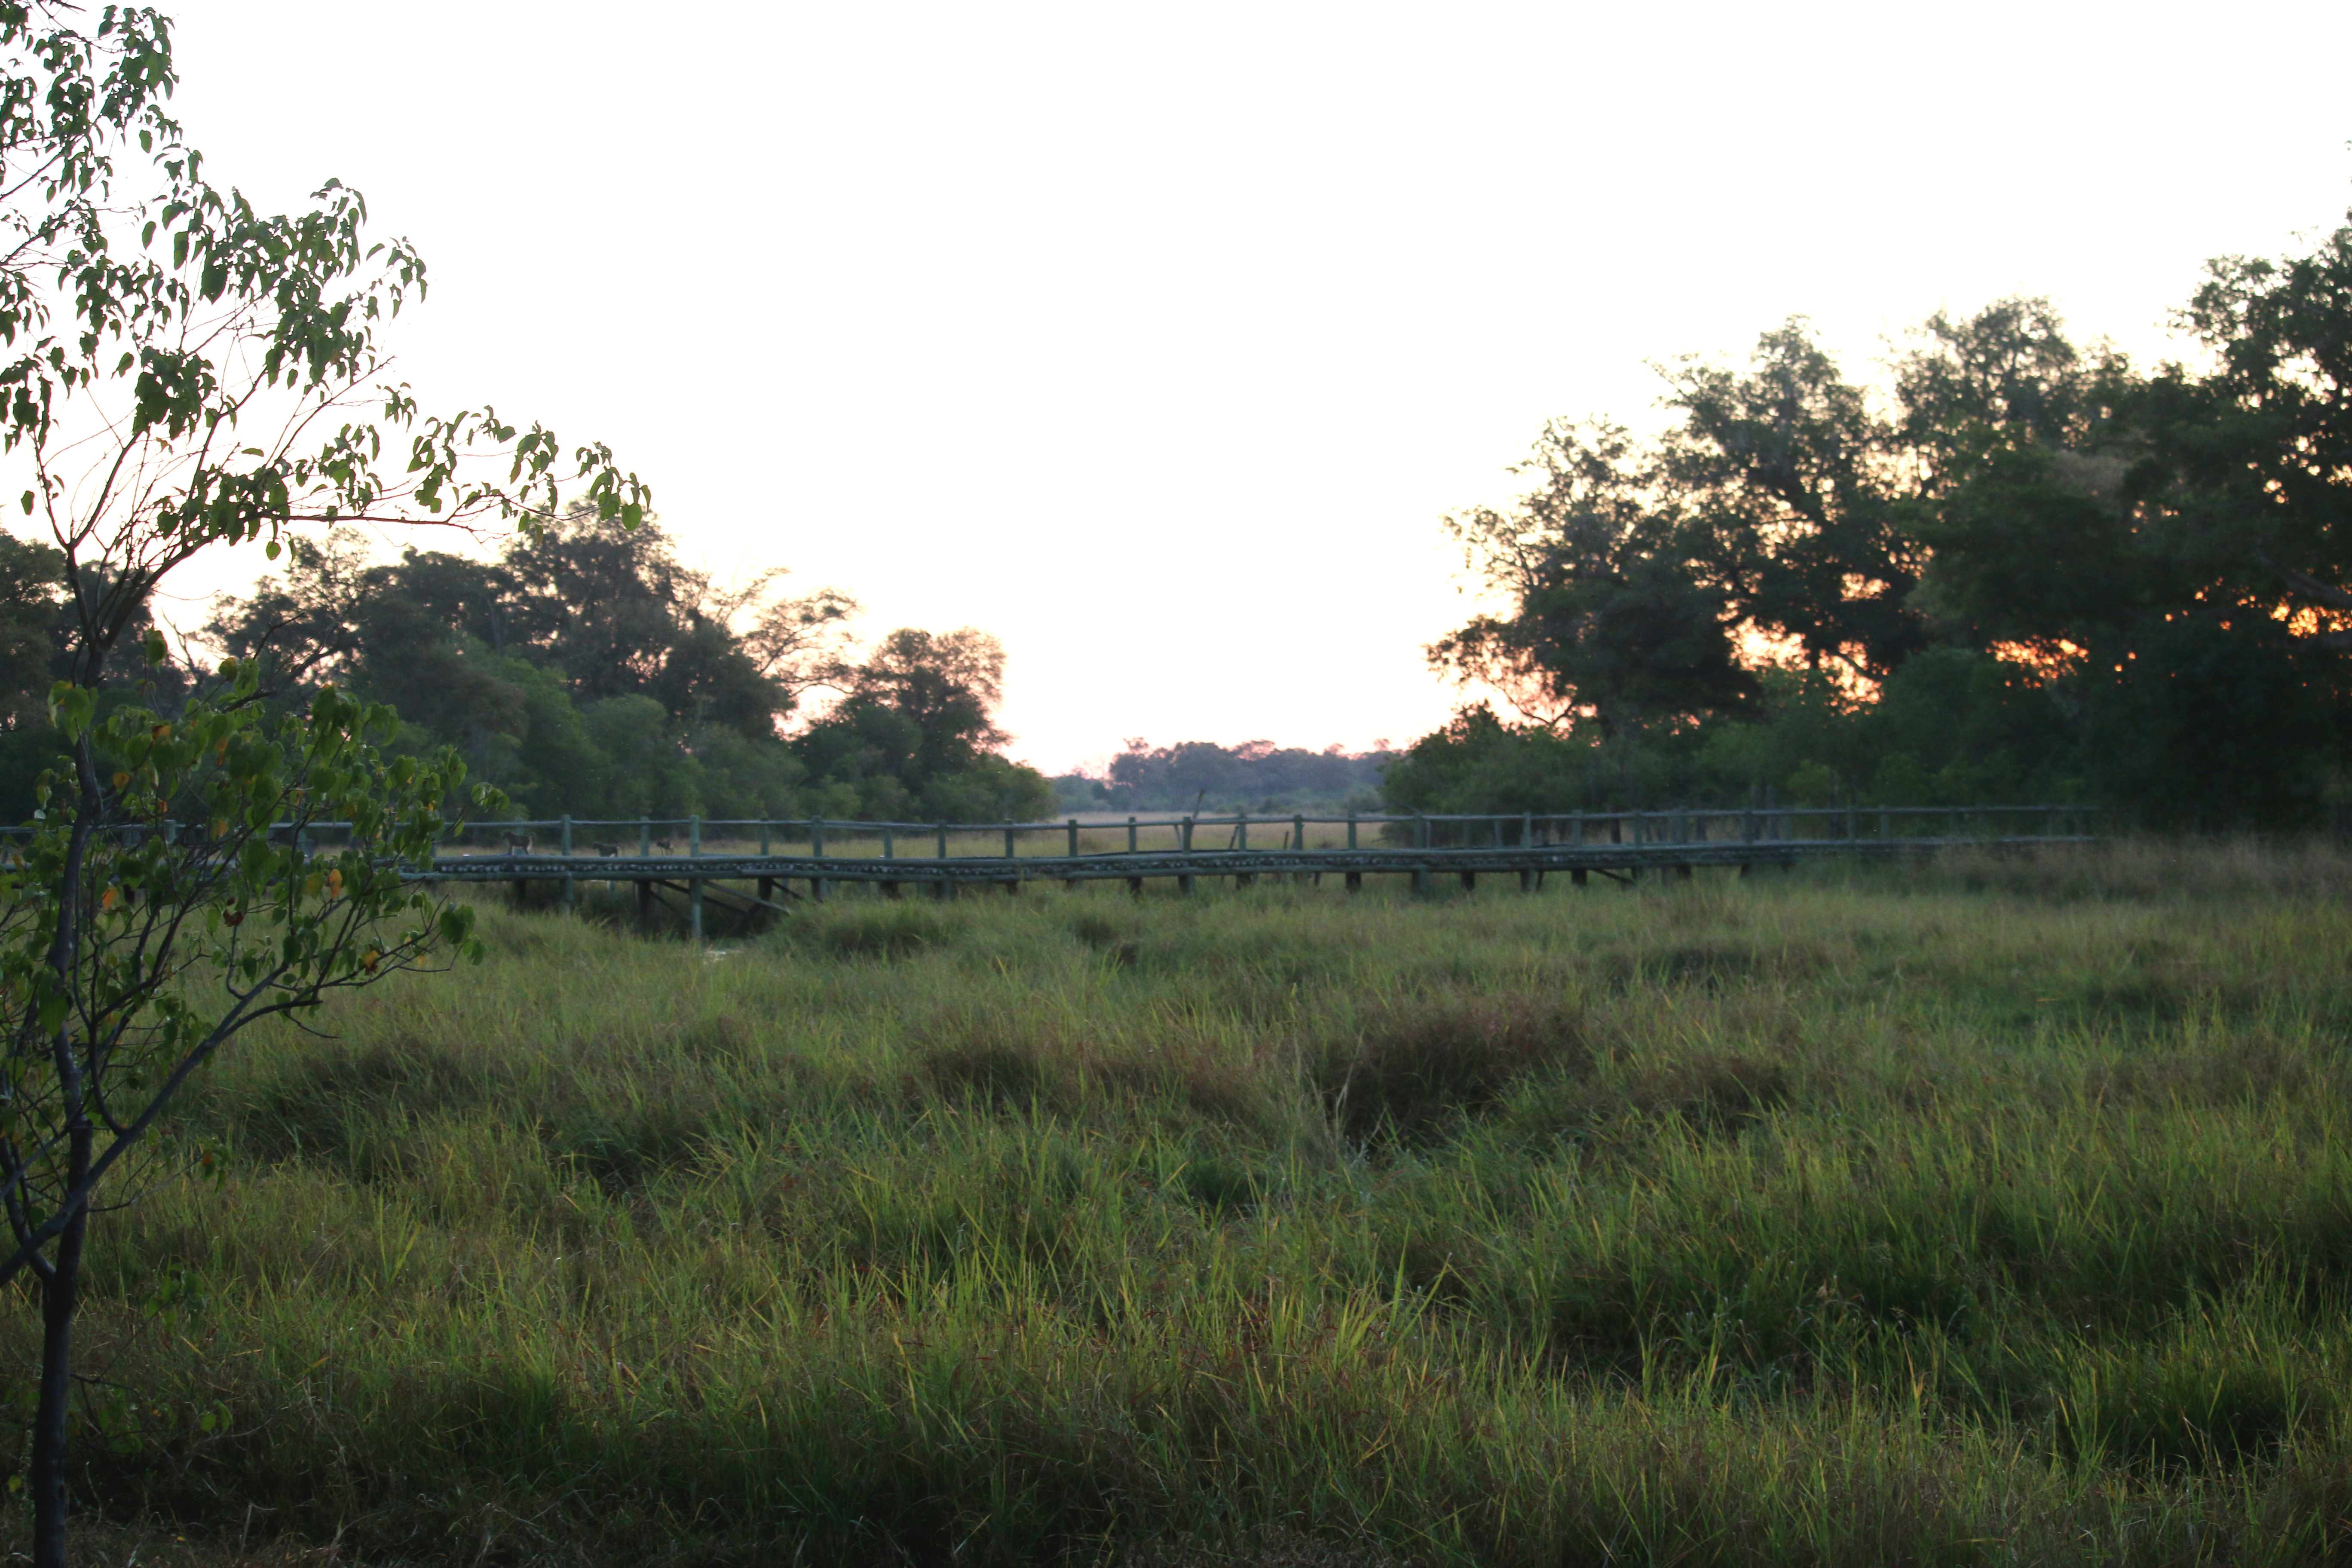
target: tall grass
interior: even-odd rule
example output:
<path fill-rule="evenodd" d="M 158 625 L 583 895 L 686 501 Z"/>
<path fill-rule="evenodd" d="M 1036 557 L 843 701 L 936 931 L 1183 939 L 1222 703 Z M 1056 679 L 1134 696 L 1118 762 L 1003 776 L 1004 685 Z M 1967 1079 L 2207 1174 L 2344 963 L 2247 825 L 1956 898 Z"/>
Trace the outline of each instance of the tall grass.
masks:
<path fill-rule="evenodd" d="M 373 1561 L 607 1562 L 2288 1563 L 2351 1554 L 2352 1107 L 2345 862 L 2326 850 L 2131 847 L 2099 853 L 1423 901 L 1278 887 L 1185 899 L 1102 890 L 899 903 L 849 895 L 707 952 L 558 916 L 484 910 L 492 961 L 447 979 L 388 985 L 222 1063 L 180 1129 L 236 1148 L 226 1180 L 166 1186 L 102 1226 L 91 1337 L 127 1407 L 93 1402 L 86 1492 L 106 1510 L 215 1538 L 259 1528 Z M 159 1317 L 140 1302 L 184 1270 L 202 1300 Z"/>

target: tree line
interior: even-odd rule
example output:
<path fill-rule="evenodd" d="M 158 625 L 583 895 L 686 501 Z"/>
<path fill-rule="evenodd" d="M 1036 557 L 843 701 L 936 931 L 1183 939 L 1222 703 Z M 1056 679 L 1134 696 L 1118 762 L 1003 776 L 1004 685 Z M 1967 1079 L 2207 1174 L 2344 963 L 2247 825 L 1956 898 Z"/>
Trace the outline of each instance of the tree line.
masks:
<path fill-rule="evenodd" d="M 368 536 L 349 527 L 285 539 L 280 571 L 216 605 L 203 640 L 258 666 L 267 707 L 297 711 L 329 688 L 394 709 L 401 721 L 391 752 L 424 756 L 446 744 L 465 759 L 471 780 L 499 789 L 517 816 L 866 817 L 974 820 L 1049 816 L 1055 799 L 1042 773 L 1005 759 L 994 714 L 1002 700 L 1006 655 L 997 639 L 972 627 L 940 633 L 900 627 L 863 649 L 854 638 L 856 601 L 834 588 L 788 595 L 779 569 L 730 584 L 685 566 L 657 521 L 629 526 L 579 506 L 535 531 L 515 533 L 493 560 L 411 547 L 391 561 L 372 559 Z M 28 815 L 36 778 L 60 750 L 47 704 L 74 646 L 61 553 L 44 543 L 0 540 L 0 809 Z M 121 675 L 100 690 L 102 707 L 132 700 L 138 676 Z M 188 678 L 166 665 L 167 704 Z"/>
<path fill-rule="evenodd" d="M 2079 344 L 2047 300 L 2009 297 L 1967 317 L 1938 311 L 1914 329 L 1873 385 L 1851 378 L 1801 317 L 1763 333 L 1744 363 L 1687 357 L 1664 365 L 1666 428 L 1646 440 L 1607 420 L 1548 424 L 1518 473 L 1530 487 L 1516 502 L 1445 520 L 1496 604 L 1428 648 L 1433 668 L 1489 695 L 1409 749 L 1386 776 L 1388 799 L 1401 808 L 1483 810 L 1736 799 L 1762 785 L 1790 800 L 1926 804 L 2075 798 L 2126 808 L 2152 826 L 2298 826 L 2345 802 L 2352 697 L 2352 226 L 2286 259 L 2218 258 L 2177 317 L 2194 354 L 2142 368 L 2107 343 Z"/>
<path fill-rule="evenodd" d="M 1382 742 L 1366 752 L 1349 752 L 1337 744 L 1318 752 L 1255 739 L 1232 747 L 1207 742 L 1184 742 L 1155 748 L 1140 737 L 1130 738 L 1097 777 L 1081 772 L 1053 780 L 1064 809 L 1076 811 L 1274 811 L 1309 808 L 1378 810 L 1382 772 L 1391 757 Z"/>

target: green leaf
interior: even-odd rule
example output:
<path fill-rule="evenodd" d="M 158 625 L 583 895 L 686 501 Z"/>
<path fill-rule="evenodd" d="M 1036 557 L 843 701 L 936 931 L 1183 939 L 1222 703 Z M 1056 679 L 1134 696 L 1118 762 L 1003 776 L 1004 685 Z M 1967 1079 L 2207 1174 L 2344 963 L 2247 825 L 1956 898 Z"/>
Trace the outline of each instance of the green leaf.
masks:
<path fill-rule="evenodd" d="M 70 739 L 78 738 L 89 725 L 96 712 L 97 694 L 94 690 L 61 680 L 53 686 L 50 705 L 51 721 Z"/>

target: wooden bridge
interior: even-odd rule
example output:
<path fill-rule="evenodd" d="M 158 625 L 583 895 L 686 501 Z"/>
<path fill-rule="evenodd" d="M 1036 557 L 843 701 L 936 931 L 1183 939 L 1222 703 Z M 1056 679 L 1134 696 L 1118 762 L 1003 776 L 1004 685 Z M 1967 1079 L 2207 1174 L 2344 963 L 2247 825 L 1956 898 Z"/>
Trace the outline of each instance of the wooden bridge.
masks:
<path fill-rule="evenodd" d="M 1551 874 L 1582 886 L 1595 876 L 1629 884 L 1643 875 L 1689 877 L 1700 867 L 1787 867 L 1815 858 L 1916 856 L 1958 847 L 2005 847 L 2088 842 L 2089 808 L 2068 806 L 1778 808 L 1498 815 L 1073 817 L 1051 823 L 948 824 L 657 819 L 476 824 L 415 878 L 444 883 L 553 883 L 567 905 L 581 883 L 632 884 L 642 913 L 670 891 L 683 900 L 690 927 L 700 935 L 706 897 L 737 911 L 788 911 L 788 900 L 824 900 L 835 886 L 865 883 L 893 898 L 909 889 L 944 899 L 969 888 L 1018 891 L 1024 881 L 1122 882 L 1134 893 L 1157 878 L 1190 895 L 1202 879 L 1315 879 L 1335 874 L 1354 893 L 1369 875 L 1408 879 L 1416 892 L 1432 892 L 1442 877 L 1468 889 L 1481 874 L 1515 876 L 1521 891 L 1536 891 Z"/>

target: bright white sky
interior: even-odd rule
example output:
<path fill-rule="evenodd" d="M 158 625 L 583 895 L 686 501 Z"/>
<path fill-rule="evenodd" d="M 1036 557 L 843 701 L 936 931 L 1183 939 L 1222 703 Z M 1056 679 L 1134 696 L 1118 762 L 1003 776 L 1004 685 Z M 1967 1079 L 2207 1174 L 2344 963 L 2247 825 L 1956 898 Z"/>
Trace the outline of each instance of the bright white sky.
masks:
<path fill-rule="evenodd" d="M 482 403 L 611 445 L 646 479 L 688 559 L 721 568 L 779 563 L 864 598 L 870 627 L 982 626 L 1008 645 L 1013 752 L 1053 772 L 1107 756 L 1128 736 L 1358 746 L 1424 733 L 1452 705 L 1419 651 L 1465 614 L 1441 513 L 1513 493 L 1506 474 L 1549 415 L 1651 418 L 1654 358 L 1746 349 L 1759 330 L 1803 310 L 1857 370 L 1918 316 L 2022 289 L 2053 295 L 2079 330 L 2150 354 L 2209 255 L 2283 250 L 2346 212 L 2352 5 L 2257 0 L 2215 5 L 644 5 L 164 0 L 179 21 L 180 114 L 215 178 L 282 207 L 332 174 L 366 193 L 378 230 L 413 238 L 432 264 L 432 298 L 391 335 L 428 407 Z"/>

